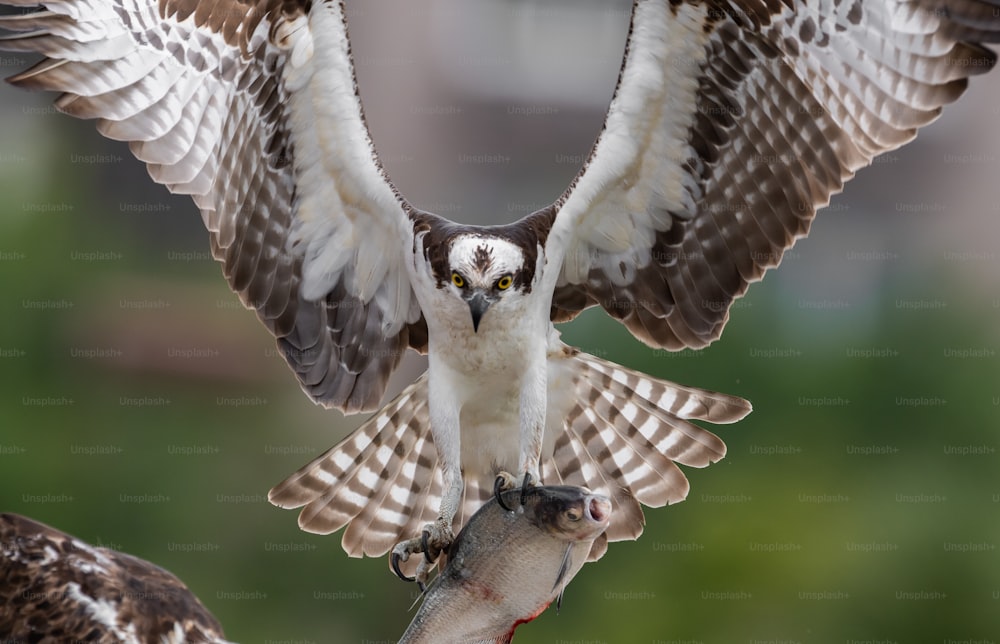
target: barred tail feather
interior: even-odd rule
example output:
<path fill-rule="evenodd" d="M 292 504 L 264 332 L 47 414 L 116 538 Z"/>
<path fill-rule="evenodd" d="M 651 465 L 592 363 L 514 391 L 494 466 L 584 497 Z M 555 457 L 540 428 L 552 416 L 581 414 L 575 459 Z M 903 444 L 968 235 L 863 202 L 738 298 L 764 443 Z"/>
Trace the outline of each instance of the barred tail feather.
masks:
<path fill-rule="evenodd" d="M 727 424 L 739 421 L 753 410 L 750 402 L 742 398 L 654 378 L 583 352 L 574 355 L 575 359 L 606 377 L 603 382 L 610 386 L 618 386 L 632 392 L 642 401 L 678 418 L 702 420 L 718 424 Z M 722 441 L 715 439 L 723 448 Z"/>
<path fill-rule="evenodd" d="M 559 457 L 554 455 L 565 449 L 573 450 L 573 446 L 569 446 L 570 438 L 567 434 L 561 435 L 556 445 L 553 457 L 542 461 L 540 473 L 544 482 L 549 485 L 580 485 L 586 487 L 583 477 L 579 476 L 579 470 L 574 470 L 567 468 L 567 475 L 570 479 L 564 479 L 556 465 Z M 608 539 L 607 532 L 600 535 L 593 543 L 588 556 L 588 561 L 597 561 L 606 553 L 608 546 Z M 614 507 L 623 507 L 620 499 L 613 500 Z M 582 482 L 573 483 L 572 479 Z M 641 507 L 638 511 L 641 515 Z"/>
<path fill-rule="evenodd" d="M 270 491 L 269 500 L 276 506 L 287 509 L 301 508 L 298 525 L 304 530 L 319 534 L 329 534 L 346 527 L 342 539 L 342 547 L 351 556 L 379 557 L 385 554 L 399 541 L 419 535 L 425 525 L 438 519 L 443 490 L 443 481 L 431 432 L 427 404 L 427 387 L 425 374 L 344 440 L 306 465 Z M 463 500 L 452 524 L 456 533 L 492 494 L 492 487 L 478 480 L 466 479 Z M 403 571 L 411 575 L 410 566 L 404 564 Z"/>
<path fill-rule="evenodd" d="M 706 420 L 718 423 L 735 422 L 750 412 L 750 403 L 739 398 L 651 378 L 606 361 L 568 349 L 550 355 L 549 405 L 546 424 L 548 450 L 540 462 L 543 482 L 583 486 L 611 497 L 614 507 L 611 526 L 590 555 L 595 559 L 605 552 L 606 542 L 635 539 L 642 533 L 645 523 L 642 506 L 658 507 L 685 499 L 690 486 L 678 464 L 702 468 L 724 457 L 727 447 L 718 437 L 689 420 Z M 415 536 L 438 517 L 444 485 L 430 428 L 426 373 L 351 435 L 272 489 L 268 499 L 281 508 L 301 508 L 298 525 L 305 530 L 325 535 L 346 527 L 341 543 L 349 556 L 382 556 L 398 542 Z M 456 533 L 492 494 L 492 481 L 466 477 L 463 500 L 452 524 Z M 572 386 L 555 386 L 567 376 Z M 404 571 L 410 573 L 415 562 L 407 562 Z"/>
<path fill-rule="evenodd" d="M 400 531 L 408 525 L 414 517 L 423 518 L 428 509 L 426 501 L 435 486 L 441 490 L 440 476 L 434 476 L 434 483 L 430 486 L 415 477 L 416 470 L 421 468 L 434 473 L 438 469 L 436 452 L 429 438 L 429 432 L 421 436 L 404 422 L 404 431 L 395 447 L 386 452 L 388 460 L 385 464 L 378 479 L 372 479 L 370 473 L 365 484 L 369 487 L 368 498 L 358 514 L 351 520 L 344 533 L 342 542 L 346 551 L 350 553 L 358 551 L 365 556 L 379 556 L 390 549 L 399 539 Z M 425 497 L 423 503 L 415 502 L 421 497 Z"/>
<path fill-rule="evenodd" d="M 555 431 L 557 436 L 551 461 L 543 467 L 543 476 L 569 484 L 581 485 L 610 496 L 614 505 L 613 521 L 606 534 L 609 541 L 635 539 L 642 533 L 645 521 L 640 505 L 659 507 L 684 500 L 690 485 L 677 463 L 693 467 L 704 467 L 725 457 L 726 446 L 716 435 L 689 421 L 694 419 L 720 423 L 736 422 L 751 411 L 750 403 L 740 398 L 652 378 L 584 353 L 574 353 L 566 359 L 573 361 L 571 372 L 575 374 L 571 400 L 560 399 L 558 392 L 552 390 L 547 431 Z"/>
<path fill-rule="evenodd" d="M 584 436 L 593 432 L 594 427 L 586 421 L 582 422 L 567 422 L 565 434 L 559 438 L 553 456 L 565 484 L 582 486 L 610 497 L 613 505 L 612 521 L 606 533 L 608 540 L 615 541 L 634 539 L 641 534 L 645 522 L 642 509 L 627 485 L 622 485 L 620 478 L 621 472 L 606 469 L 602 458 L 591 451 L 595 446 L 588 447 L 587 440 Z"/>
<path fill-rule="evenodd" d="M 465 477 L 462 502 L 453 522 L 453 529 L 455 534 L 468 523 L 472 516 L 478 510 L 493 497 L 493 480 L 481 480 L 473 478 Z"/>
<path fill-rule="evenodd" d="M 425 525 L 435 520 L 440 512 L 440 505 L 443 493 L 443 482 L 442 471 L 435 465 L 428 481 L 414 481 L 414 490 L 406 501 L 409 505 L 410 516 L 406 524 L 400 527 L 395 542 L 414 537 L 419 534 Z M 426 438 L 430 440 L 430 431 Z M 409 470 L 409 463 L 405 468 Z M 389 544 L 390 549 L 394 544 Z"/>
<path fill-rule="evenodd" d="M 338 444 L 297 471 L 270 491 L 269 500 L 276 506 L 288 509 L 302 508 L 298 523 L 303 530 L 320 534 L 336 532 L 363 514 L 362 523 L 375 524 L 372 512 L 379 512 L 385 503 L 388 512 L 380 515 L 382 524 L 398 523 L 425 515 L 433 497 L 440 499 L 440 476 L 433 476 L 437 466 L 437 453 L 431 438 L 428 412 L 426 374 L 408 387 L 378 413 Z M 379 548 L 361 545 L 369 538 L 358 540 L 356 528 L 344 543 L 345 550 L 352 556 L 370 554 Z M 420 497 L 427 500 L 420 505 L 412 505 Z M 378 497 L 383 503 L 372 503 L 372 496 Z"/>

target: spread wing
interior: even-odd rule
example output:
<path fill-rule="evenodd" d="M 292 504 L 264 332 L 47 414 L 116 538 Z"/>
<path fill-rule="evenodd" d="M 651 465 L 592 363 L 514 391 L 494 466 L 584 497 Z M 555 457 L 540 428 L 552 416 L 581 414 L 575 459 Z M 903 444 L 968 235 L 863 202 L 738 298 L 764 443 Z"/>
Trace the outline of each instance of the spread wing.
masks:
<path fill-rule="evenodd" d="M 731 304 L 807 232 L 817 210 L 874 156 L 904 144 L 964 91 L 969 76 L 990 70 L 997 57 L 979 44 L 1000 39 L 1000 14 L 996 0 L 682 0 L 639 0 L 635 3 L 626 57 L 604 127 L 588 163 L 555 205 L 532 216 L 552 223 L 545 254 L 563 260 L 552 304 L 553 321 L 567 321 L 589 306 L 600 305 L 646 344 L 671 349 L 702 347 L 720 336 Z"/>
<path fill-rule="evenodd" d="M 375 156 L 357 95 L 342 2 L 298 0 L 46 0 L 41 10 L 0 18 L 0 26 L 16 33 L 0 40 L 0 49 L 43 53 L 47 58 L 9 81 L 22 87 L 63 92 L 56 102 L 57 108 L 76 117 L 96 119 L 100 133 L 129 143 L 133 154 L 146 163 L 152 178 L 176 193 L 190 194 L 200 209 L 211 240 L 211 248 L 230 285 L 276 337 L 280 349 L 305 390 L 315 401 L 350 412 L 376 408 L 390 375 L 408 346 L 423 350 L 427 330 L 410 285 L 404 259 L 411 250 L 413 233 L 407 206 L 386 179 Z M 30 7 L 38 0 L 2 0 L 3 4 Z"/>

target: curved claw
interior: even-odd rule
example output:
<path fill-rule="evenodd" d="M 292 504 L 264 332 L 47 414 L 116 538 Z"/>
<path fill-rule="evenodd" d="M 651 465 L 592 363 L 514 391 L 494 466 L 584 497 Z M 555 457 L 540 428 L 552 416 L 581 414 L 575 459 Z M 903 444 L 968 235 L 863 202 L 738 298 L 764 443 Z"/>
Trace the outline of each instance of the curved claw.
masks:
<path fill-rule="evenodd" d="M 506 511 L 513 512 L 513 509 L 507 506 L 503 500 L 502 494 L 503 490 L 503 484 L 505 480 L 503 476 L 497 476 L 494 483 L 493 490 L 494 495 L 499 505 Z"/>
<path fill-rule="evenodd" d="M 390 559 L 391 567 L 394 573 L 402 580 L 408 582 L 416 581 L 414 577 L 408 577 L 400 570 L 399 564 L 402 558 L 397 552 L 393 552 Z"/>
<path fill-rule="evenodd" d="M 430 537 L 429 531 L 425 529 L 422 533 L 421 538 L 421 547 L 424 557 L 425 561 L 429 564 L 433 564 L 436 558 L 431 555 L 429 546 L 428 541 Z"/>
<path fill-rule="evenodd" d="M 522 484 L 520 502 L 523 507 L 526 502 L 530 487 L 533 487 L 532 478 L 530 472 L 526 472 Z"/>

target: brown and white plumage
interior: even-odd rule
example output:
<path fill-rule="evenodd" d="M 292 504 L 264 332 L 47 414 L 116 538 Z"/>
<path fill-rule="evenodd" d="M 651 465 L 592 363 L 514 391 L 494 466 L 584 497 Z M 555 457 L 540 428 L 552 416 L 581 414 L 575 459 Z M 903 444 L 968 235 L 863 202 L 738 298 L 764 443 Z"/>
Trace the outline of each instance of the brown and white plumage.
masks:
<path fill-rule="evenodd" d="M 965 89 L 968 77 L 991 69 L 996 55 L 976 43 L 1000 39 L 1000 20 L 995 2 L 977 0 L 937 1 L 787 0 L 688 0 L 636 3 L 626 60 L 604 129 L 587 166 L 548 213 L 566 251 L 553 301 L 553 320 L 571 319 L 580 309 L 599 304 L 648 345 L 674 349 L 703 347 L 721 335 L 732 301 L 779 261 L 796 239 L 806 235 L 816 212 L 875 156 L 908 142 Z"/>
<path fill-rule="evenodd" d="M 375 409 L 405 348 L 429 352 L 430 372 L 338 446 L 275 488 L 270 498 L 282 507 L 302 507 L 301 526 L 324 533 L 347 525 L 343 545 L 352 554 L 378 555 L 437 515 L 455 527 L 484 494 L 497 470 L 518 470 L 608 493 L 617 504 L 609 538 L 635 538 L 643 528 L 640 504 L 655 506 L 684 498 L 688 484 L 674 463 L 703 466 L 725 454 L 721 440 L 688 421 L 733 422 L 750 411 L 745 401 L 655 380 L 567 348 L 551 326 L 599 305 L 648 345 L 670 349 L 702 347 L 720 337 L 732 303 L 807 232 L 817 210 L 874 156 L 904 144 L 963 92 L 969 76 L 991 69 L 996 56 L 980 44 L 1000 39 L 1000 20 L 993 0 L 637 0 L 626 55 L 605 126 L 584 169 L 554 204 L 508 226 L 469 228 L 412 208 L 391 186 L 374 155 L 357 96 L 342 5 L 334 1 L 50 0 L 42 12 L 3 19 L 2 26 L 26 32 L 1 42 L 7 49 L 39 51 L 49 58 L 11 81 L 22 86 L 66 92 L 56 106 L 76 116 L 96 118 L 102 133 L 128 141 L 155 180 L 195 198 L 230 284 L 272 332 L 305 391 L 317 402 L 349 412 Z"/>
<path fill-rule="evenodd" d="M 2 18 L 0 27 L 21 32 L 0 42 L 2 49 L 43 53 L 48 58 L 8 80 L 20 87 L 60 91 L 55 107 L 76 117 L 97 119 L 97 129 L 110 138 L 129 141 L 132 152 L 146 163 L 151 177 L 174 192 L 193 196 L 209 232 L 213 256 L 220 261 L 229 284 L 269 329 L 306 392 L 318 402 L 350 412 L 376 409 L 390 375 L 407 347 L 425 348 L 426 331 L 401 264 L 400 248 L 385 237 L 365 234 L 372 227 L 402 227 L 406 221 L 402 202 L 382 175 L 373 153 L 356 94 L 342 9 L 337 3 L 269 0 L 264 3 L 125 0 L 52 0 L 43 11 Z M 329 244 L 344 254 L 313 261 Z M 37 2 L 11 0 L 3 4 L 33 7 Z M 358 346 L 377 346 L 380 351 L 359 352 Z"/>
<path fill-rule="evenodd" d="M 616 510 L 606 537 L 612 541 L 639 537 L 644 522 L 640 505 L 658 507 L 685 499 L 689 483 L 675 463 L 702 468 L 724 457 L 727 447 L 717 436 L 688 421 L 731 422 L 747 414 L 745 400 L 650 378 L 587 354 L 571 351 L 550 360 L 549 389 L 551 398 L 546 420 L 546 434 L 551 438 L 542 454 L 542 479 L 548 483 L 585 486 L 613 498 Z M 438 516 L 443 483 L 426 409 L 426 376 L 421 377 L 338 445 L 313 460 L 272 490 L 270 499 L 279 506 L 302 507 L 298 523 L 307 531 L 328 534 L 347 526 L 342 542 L 351 556 L 378 556 L 384 554 L 402 535 L 414 533 Z M 490 481 L 468 480 L 461 507 L 453 522 L 455 531 L 494 493 Z"/>
<path fill-rule="evenodd" d="M 127 554 L 88 544 L 65 533 L 23 516 L 6 513 L 0 515 L 0 630 L 5 641 L 55 643 L 88 641 L 105 644 L 180 644 L 189 642 L 222 643 L 226 641 L 219 623 L 188 588 L 177 577 L 147 561 Z"/>

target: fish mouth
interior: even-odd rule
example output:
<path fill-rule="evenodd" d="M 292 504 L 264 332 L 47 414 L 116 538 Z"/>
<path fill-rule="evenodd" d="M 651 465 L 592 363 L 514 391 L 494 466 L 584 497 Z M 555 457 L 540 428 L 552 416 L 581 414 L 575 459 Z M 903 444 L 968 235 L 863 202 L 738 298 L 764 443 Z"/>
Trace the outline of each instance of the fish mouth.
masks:
<path fill-rule="evenodd" d="M 584 504 L 587 517 L 594 522 L 605 526 L 609 523 L 612 506 L 610 500 L 606 497 L 602 495 L 592 494 L 587 497 Z"/>

